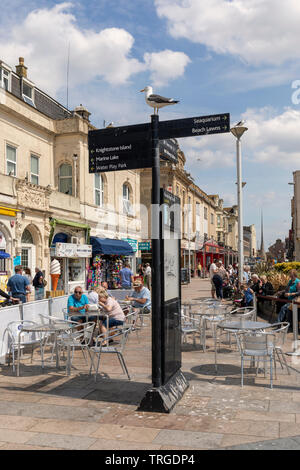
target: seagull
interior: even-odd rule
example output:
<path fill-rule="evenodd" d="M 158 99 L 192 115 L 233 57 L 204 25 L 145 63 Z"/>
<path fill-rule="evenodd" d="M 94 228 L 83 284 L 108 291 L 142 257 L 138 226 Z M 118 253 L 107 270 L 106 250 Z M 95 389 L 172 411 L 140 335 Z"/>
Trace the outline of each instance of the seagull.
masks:
<path fill-rule="evenodd" d="M 147 86 L 142 90 L 139 91 L 144 92 L 145 92 L 145 100 L 148 105 L 154 108 L 154 114 L 158 114 L 158 109 L 164 107 L 164 106 L 173 105 L 179 102 L 178 100 L 174 100 L 173 98 L 167 98 L 159 95 L 153 94 L 153 90 L 151 86 Z"/>

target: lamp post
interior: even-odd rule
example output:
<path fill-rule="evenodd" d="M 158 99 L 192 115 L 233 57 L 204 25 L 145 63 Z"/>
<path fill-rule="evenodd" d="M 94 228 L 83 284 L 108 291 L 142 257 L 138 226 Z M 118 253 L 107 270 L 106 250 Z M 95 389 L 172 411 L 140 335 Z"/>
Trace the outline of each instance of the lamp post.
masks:
<path fill-rule="evenodd" d="M 240 121 L 240 122 L 230 129 L 231 133 L 236 137 L 236 147 L 237 169 L 237 188 L 238 210 L 238 271 L 238 275 L 239 283 L 243 283 L 243 268 L 244 264 L 243 243 L 243 208 L 242 189 L 243 185 L 242 180 L 241 154 L 241 138 L 244 133 L 248 128 L 244 126 L 244 121 Z"/>

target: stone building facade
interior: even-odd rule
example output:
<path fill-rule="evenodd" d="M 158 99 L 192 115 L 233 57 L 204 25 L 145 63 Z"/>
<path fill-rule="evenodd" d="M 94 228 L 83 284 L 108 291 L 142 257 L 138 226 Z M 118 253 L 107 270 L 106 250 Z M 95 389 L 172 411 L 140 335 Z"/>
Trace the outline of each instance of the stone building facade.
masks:
<path fill-rule="evenodd" d="M 14 260 L 32 269 L 38 267 L 44 270 L 49 281 L 50 253 L 50 246 L 56 234 L 63 233 L 68 237 L 68 242 L 86 244 L 90 235 L 112 239 L 131 238 L 139 240 L 141 226 L 139 209 L 140 195 L 140 177 L 137 171 L 125 171 L 95 175 L 88 172 L 88 131 L 96 128 L 90 122 L 90 113 L 82 106 L 78 106 L 74 111 L 70 111 L 38 88 L 27 77 L 27 69 L 21 57 L 14 73 L 10 66 L 0 60 L 0 236 L 4 237 L 5 251 L 11 255 L 10 259 L 5 261 L 6 271 L 12 272 Z"/>

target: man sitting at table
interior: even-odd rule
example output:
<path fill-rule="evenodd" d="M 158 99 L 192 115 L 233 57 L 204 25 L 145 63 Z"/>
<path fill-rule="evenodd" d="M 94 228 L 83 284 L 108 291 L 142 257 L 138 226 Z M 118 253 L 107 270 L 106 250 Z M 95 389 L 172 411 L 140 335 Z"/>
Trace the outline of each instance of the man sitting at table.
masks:
<path fill-rule="evenodd" d="M 68 305 L 67 303 L 68 313 L 74 314 L 72 313 L 78 313 L 80 316 L 73 315 L 69 318 L 73 321 L 75 321 L 81 323 L 85 322 L 87 320 L 81 315 L 85 315 L 88 310 L 89 301 L 87 297 L 83 292 L 82 288 L 80 286 L 76 286 L 74 290 L 74 294 L 70 295 L 68 299 Z"/>
<path fill-rule="evenodd" d="M 133 302 L 132 304 L 135 309 L 139 308 L 143 308 L 143 313 L 150 313 L 151 309 L 151 294 L 148 288 L 143 286 L 142 282 L 140 280 L 136 280 L 133 284 L 134 291 L 132 292 L 130 296 L 126 296 L 125 299 Z"/>

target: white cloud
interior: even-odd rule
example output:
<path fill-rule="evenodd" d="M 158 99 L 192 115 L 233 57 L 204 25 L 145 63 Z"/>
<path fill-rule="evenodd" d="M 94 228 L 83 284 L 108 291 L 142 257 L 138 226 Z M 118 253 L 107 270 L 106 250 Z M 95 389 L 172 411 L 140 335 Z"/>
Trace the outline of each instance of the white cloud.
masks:
<path fill-rule="evenodd" d="M 30 12 L 21 24 L 10 25 L 10 29 L 0 33 L 0 48 L 4 55 L 0 58 L 11 65 L 16 63 L 16 59 L 20 56 L 25 57 L 25 63 L 28 67 L 28 77 L 34 81 L 36 85 L 55 96 L 62 87 L 66 87 L 68 50 L 70 46 L 69 63 L 69 84 L 70 88 L 100 79 L 114 86 L 127 84 L 133 75 L 148 70 L 153 74 L 154 80 L 158 81 L 158 72 L 161 67 L 161 79 L 164 84 L 169 80 L 182 76 L 185 66 L 190 59 L 181 52 L 166 51 L 150 54 L 145 54 L 146 63 L 132 57 L 134 39 L 132 35 L 123 28 L 106 28 L 99 31 L 88 29 L 84 30 L 80 28 L 76 21 L 76 17 L 69 11 L 76 6 L 69 2 L 65 2 L 48 9 L 37 9 Z M 170 68 L 176 65 L 177 69 L 171 73 Z"/>
<path fill-rule="evenodd" d="M 147 67 L 151 72 L 151 78 L 154 85 L 158 86 L 162 86 L 166 85 L 169 81 L 180 77 L 184 74 L 185 68 L 190 61 L 189 57 L 185 53 L 181 52 L 176 52 L 169 50 L 165 50 L 160 52 L 154 53 L 144 53 L 144 59 Z"/>
<path fill-rule="evenodd" d="M 277 65 L 289 60 L 300 58 L 300 50 L 298 46 L 300 38 L 299 20 L 300 16 L 300 0 L 245 0 L 154 0 L 159 17 L 167 19 L 169 32 L 175 38 L 186 38 L 194 42 L 203 44 L 214 51 L 221 54 L 232 54 L 251 64 L 258 64 L 267 63 Z"/>
<path fill-rule="evenodd" d="M 257 109 L 248 109 L 241 117 L 245 119 L 248 130 L 242 137 L 242 157 L 244 161 L 255 162 L 267 164 L 274 166 L 293 169 L 299 167 L 300 157 L 300 111 L 290 108 L 286 108 L 281 114 L 277 114 L 273 108 L 267 107 Z M 232 134 L 223 134 L 216 136 L 210 136 L 196 137 L 185 139 L 180 143 L 186 155 L 188 165 L 194 169 L 201 167 L 205 169 L 215 167 L 222 168 L 235 166 L 236 153 Z"/>
<path fill-rule="evenodd" d="M 23 24 L 15 26 L 6 40 L 2 38 L 0 45 L 0 49 L 5 51 L 5 60 L 9 63 L 14 63 L 17 56 L 24 56 L 29 67 L 29 76 L 41 87 L 55 94 L 58 89 L 66 83 L 66 76 L 68 47 L 70 43 L 70 83 L 74 86 L 80 83 L 101 77 L 108 82 L 116 85 L 126 83 L 130 76 L 144 69 L 144 65 L 129 55 L 135 39 L 124 29 L 108 28 L 98 32 L 87 30 L 81 31 L 76 24 L 76 19 L 69 11 L 72 6 L 72 3 L 62 3 L 50 9 L 41 9 L 32 11 L 26 18 Z"/>

